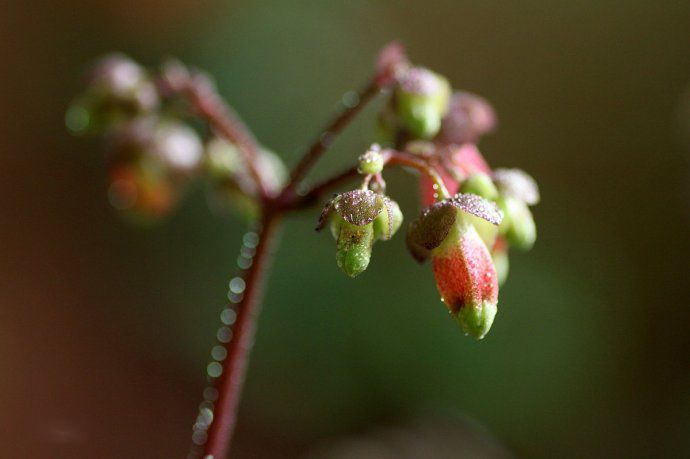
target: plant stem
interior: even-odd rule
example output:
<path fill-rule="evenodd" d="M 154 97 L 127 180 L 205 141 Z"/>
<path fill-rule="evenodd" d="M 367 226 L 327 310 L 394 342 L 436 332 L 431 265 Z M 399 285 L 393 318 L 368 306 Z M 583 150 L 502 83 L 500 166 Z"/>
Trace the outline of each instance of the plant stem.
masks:
<path fill-rule="evenodd" d="M 451 196 L 445 185 L 443 180 L 434 167 L 424 158 L 410 153 L 391 150 L 386 150 L 382 152 L 385 165 L 398 165 L 413 168 L 428 176 L 434 183 L 438 200 L 447 199 Z"/>
<path fill-rule="evenodd" d="M 196 113 L 204 120 L 221 136 L 227 141 L 236 145 L 241 155 L 246 168 L 256 185 L 262 200 L 266 200 L 269 196 L 264 180 L 257 166 L 256 160 L 259 148 L 258 143 L 252 134 L 234 110 L 220 96 L 211 81 L 201 73 L 189 74 L 185 67 L 175 69 L 178 73 L 173 77 L 162 82 L 168 90 L 185 98 Z"/>
<path fill-rule="evenodd" d="M 219 397 L 215 403 L 214 417 L 208 429 L 208 437 L 203 450 L 202 458 L 222 459 L 228 457 L 234 428 L 237 421 L 237 413 L 250 350 L 253 344 L 256 319 L 260 310 L 263 285 L 266 279 L 275 235 L 280 225 L 280 217 L 275 214 L 267 214 L 263 220 L 252 264 L 244 277 L 245 287 L 242 299 L 237 306 L 237 314 L 232 337 L 226 347 L 227 357 L 224 362 L 222 373 L 214 383 Z"/>
<path fill-rule="evenodd" d="M 337 136 L 362 109 L 369 102 L 381 91 L 380 87 L 376 84 L 376 80 L 372 79 L 364 88 L 357 93 L 357 97 L 352 104 L 344 105 L 343 110 L 317 138 L 313 143 L 293 170 L 288 183 L 283 190 L 280 197 L 283 200 L 291 195 L 304 177 L 318 159 L 331 145 Z"/>

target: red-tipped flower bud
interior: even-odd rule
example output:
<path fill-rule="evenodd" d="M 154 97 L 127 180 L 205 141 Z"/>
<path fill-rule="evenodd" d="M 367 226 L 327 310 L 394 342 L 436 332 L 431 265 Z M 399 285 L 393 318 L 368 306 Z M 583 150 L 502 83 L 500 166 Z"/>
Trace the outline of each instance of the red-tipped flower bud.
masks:
<path fill-rule="evenodd" d="M 478 339 L 483 338 L 489 330 L 496 312 L 498 285 L 496 273 L 488 248 L 479 235 L 473 222 L 477 218 L 484 220 L 493 225 L 499 225 L 502 217 L 498 208 L 492 203 L 472 194 L 460 194 L 451 199 L 434 204 L 423 212 L 419 219 L 411 224 L 408 232 L 407 243 L 412 255 L 420 262 L 431 256 L 433 269 L 438 289 L 445 304 L 458 321 L 464 331 Z"/>

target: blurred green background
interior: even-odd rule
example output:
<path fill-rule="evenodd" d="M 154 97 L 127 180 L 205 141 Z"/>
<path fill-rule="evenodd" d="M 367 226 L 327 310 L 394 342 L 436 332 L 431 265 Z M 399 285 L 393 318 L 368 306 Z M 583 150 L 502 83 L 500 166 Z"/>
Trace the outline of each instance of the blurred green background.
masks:
<path fill-rule="evenodd" d="M 192 0 L 8 1 L 0 14 L 1 92 L 0 115 L 0 202 L 4 211 L 0 226 L 0 457 L 69 458 L 185 457 L 204 380 L 204 370 L 245 224 L 216 217 L 206 208 L 203 190 L 195 188 L 168 222 L 148 230 L 129 228 L 109 207 L 100 144 L 69 137 L 62 122 L 66 104 L 80 89 L 79 77 L 89 60 L 116 49 L 152 66 L 171 55 L 213 73 L 222 92 L 263 142 L 292 163 L 333 111 L 341 94 L 367 80 L 377 48 L 395 37 L 405 43 L 413 60 L 445 74 L 456 87 L 480 93 L 496 106 L 501 126 L 480 145 L 492 165 L 522 167 L 538 179 L 544 200 L 534 211 L 540 236 L 532 253 L 512 255 L 510 279 L 500 295 L 499 314 L 490 335 L 479 343 L 463 336 L 440 303 L 429 267 L 417 265 L 406 255 L 402 237 L 377 245 L 370 270 L 352 282 L 335 267 L 333 240 L 313 232 L 316 210 L 300 214 L 285 226 L 253 353 L 237 435 L 236 458 L 404 457 L 400 447 L 411 457 L 686 457 L 690 456 L 690 304 L 688 267 L 690 224 L 690 3 L 675 1 L 435 1 L 264 2 Z M 373 137 L 374 106 L 339 140 L 317 174 L 349 165 Z M 417 211 L 414 179 L 397 171 L 388 175 L 390 193 L 400 201 L 409 220 Z"/>

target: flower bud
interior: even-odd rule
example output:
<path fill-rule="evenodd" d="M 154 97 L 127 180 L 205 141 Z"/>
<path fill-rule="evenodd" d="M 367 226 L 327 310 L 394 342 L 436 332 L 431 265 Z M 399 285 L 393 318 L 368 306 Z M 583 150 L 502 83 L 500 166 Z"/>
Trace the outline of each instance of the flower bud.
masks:
<path fill-rule="evenodd" d="M 434 137 L 438 132 L 441 126 L 441 120 L 447 111 L 450 92 L 450 87 L 446 79 L 430 70 L 418 67 L 410 70 L 402 77 L 395 95 L 397 114 L 409 132 L 416 138 L 428 139 Z"/>
<path fill-rule="evenodd" d="M 459 190 L 463 193 L 470 193 L 475 194 L 488 200 L 495 201 L 498 197 L 498 191 L 491 178 L 487 174 L 480 172 L 475 172 L 468 176 L 462 184 Z"/>
<path fill-rule="evenodd" d="M 531 206 L 537 204 L 540 199 L 540 195 L 537 183 L 529 174 L 517 168 L 509 169 L 498 168 L 493 173 L 493 179 L 500 194 L 512 197 L 522 201 Z"/>
<path fill-rule="evenodd" d="M 325 206 L 316 229 L 320 230 L 329 223 L 333 237 L 337 240 L 336 249 L 336 260 L 339 267 L 350 277 L 354 277 L 366 269 L 369 263 L 374 241 L 378 238 L 385 240 L 389 239 L 400 225 L 402 217 L 394 201 L 368 190 L 355 190 L 338 195 Z"/>
<path fill-rule="evenodd" d="M 259 213 L 258 190 L 247 170 L 243 159 L 237 146 L 219 138 L 214 138 L 206 144 L 205 168 L 210 181 L 212 204 L 217 205 L 220 210 L 231 209 L 251 219 L 255 218 Z M 274 153 L 261 147 L 257 153 L 256 164 L 269 192 L 276 193 L 282 186 L 287 178 L 287 171 L 281 159 Z"/>
<path fill-rule="evenodd" d="M 412 223 L 408 231 L 407 244 L 414 258 L 421 262 L 431 256 L 433 269 L 439 293 L 450 312 L 454 315 L 464 331 L 478 339 L 483 338 L 489 330 L 496 312 L 498 289 L 497 275 L 489 252 L 472 222 L 474 218 L 482 219 L 496 226 L 501 222 L 501 213 L 495 205 L 475 195 L 469 194 L 460 194 L 451 199 L 436 203 L 422 213 L 419 219 Z"/>
<path fill-rule="evenodd" d="M 483 134 L 490 132 L 496 127 L 496 117 L 492 106 L 482 97 L 466 92 L 457 92 L 452 95 L 449 104 L 448 112 L 443 119 L 441 130 L 439 134 L 439 140 L 445 143 L 463 144 L 466 143 L 476 143 Z"/>
<path fill-rule="evenodd" d="M 391 42 L 384 47 L 378 54 L 376 62 L 376 85 L 380 88 L 386 88 L 396 83 L 404 72 L 408 69 L 410 64 L 406 57 L 404 47 L 398 42 Z"/>
<path fill-rule="evenodd" d="M 387 240 L 391 239 L 393 235 L 397 232 L 401 225 L 403 220 L 403 215 L 398 204 L 394 201 L 387 197 L 383 197 L 385 209 L 374 220 L 374 235 L 376 239 Z"/>
<path fill-rule="evenodd" d="M 506 196 L 498 199 L 497 203 L 503 212 L 505 217 L 499 228 L 499 233 L 505 236 L 510 245 L 522 250 L 529 250 L 534 244 L 536 240 L 536 226 L 532 215 L 526 203 L 516 198 L 510 196 Z"/>
<path fill-rule="evenodd" d="M 380 147 L 375 144 L 365 153 L 359 157 L 358 170 L 359 174 L 367 174 L 371 175 L 380 173 L 383 169 L 384 165 L 383 157 L 380 152 Z"/>
<path fill-rule="evenodd" d="M 69 130 L 74 134 L 97 133 L 105 131 L 119 124 L 130 120 L 139 115 L 150 113 L 159 106 L 159 96 L 155 85 L 148 76 L 144 69 L 130 59 L 120 54 L 113 54 L 100 59 L 87 75 L 87 90 L 71 104 L 66 114 L 65 122 Z"/>
<path fill-rule="evenodd" d="M 374 237 L 373 225 L 370 224 L 362 226 L 352 225 L 337 215 L 331 223 L 332 230 L 338 234 L 337 238 L 336 259 L 337 265 L 346 274 L 351 277 L 355 277 L 366 269 L 370 261 Z"/>
<path fill-rule="evenodd" d="M 442 156 L 444 168 L 440 168 L 439 172 L 449 192 L 452 194 L 459 192 L 459 180 L 466 177 L 471 174 L 479 172 L 486 174 L 491 174 L 491 169 L 476 146 L 472 144 L 466 144 L 462 145 L 452 145 L 437 152 Z M 435 202 L 433 182 L 426 177 L 422 175 L 420 182 L 422 201 L 423 205 L 428 206 Z"/>
<path fill-rule="evenodd" d="M 149 224 L 168 214 L 175 204 L 178 198 L 176 187 L 160 164 L 147 157 L 139 157 L 111 165 L 108 175 L 109 186 L 108 194 L 111 205 L 133 221 L 140 224 Z"/>

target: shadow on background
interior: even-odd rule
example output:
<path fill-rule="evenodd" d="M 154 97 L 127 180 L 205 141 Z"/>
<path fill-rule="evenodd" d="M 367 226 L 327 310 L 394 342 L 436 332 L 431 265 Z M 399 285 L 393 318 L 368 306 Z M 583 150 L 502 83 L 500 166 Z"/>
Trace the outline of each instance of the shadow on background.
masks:
<path fill-rule="evenodd" d="M 0 15 L 3 101 L 0 105 L 1 237 L 0 292 L 0 456 L 5 457 L 183 457 L 187 449 L 213 335 L 244 227 L 240 221 L 218 219 L 206 209 L 202 189 L 192 189 L 179 211 L 164 224 L 149 230 L 130 229 L 108 208 L 100 145 L 68 137 L 62 124 L 65 105 L 80 88 L 78 78 L 87 63 L 102 53 L 119 49 L 152 66 L 169 54 L 214 73 L 220 88 L 264 143 L 292 162 L 332 111 L 340 94 L 366 80 L 375 51 L 393 37 L 407 44 L 412 59 L 445 74 L 457 87 L 483 94 L 496 106 L 502 126 L 480 146 L 493 165 L 520 166 L 538 178 L 544 201 L 534 210 L 540 234 L 534 251 L 511 259 L 511 277 L 501 293 L 500 312 L 490 336 L 480 344 L 462 336 L 438 300 L 430 269 L 406 261 L 402 238 L 377 246 L 370 269 L 354 282 L 343 278 L 334 264 L 332 240 L 312 232 L 316 212 L 302 214 L 287 224 L 261 320 L 240 419 L 236 457 L 537 457 L 690 456 L 689 296 L 687 292 L 689 243 L 688 140 L 690 136 L 690 4 L 681 2 L 464 2 L 252 2 L 125 0 L 57 2 L 11 0 Z M 349 165 L 373 137 L 373 108 L 347 132 L 318 172 Z M 417 210 L 414 179 L 393 172 L 388 184 L 410 220 Z"/>

